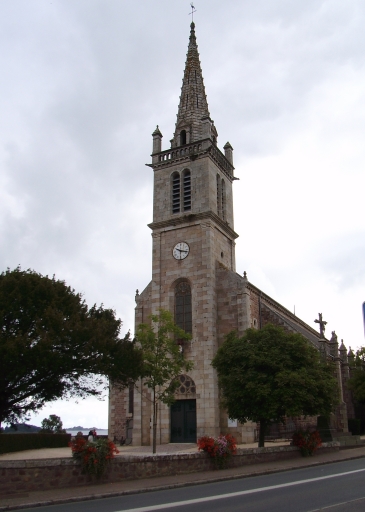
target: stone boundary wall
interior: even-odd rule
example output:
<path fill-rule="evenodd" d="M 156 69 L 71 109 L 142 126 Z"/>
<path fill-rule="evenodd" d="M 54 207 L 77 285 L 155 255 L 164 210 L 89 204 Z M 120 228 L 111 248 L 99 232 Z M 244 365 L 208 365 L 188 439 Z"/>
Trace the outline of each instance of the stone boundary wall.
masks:
<path fill-rule="evenodd" d="M 0 497 L 9 494 L 85 485 L 91 484 L 96 480 L 82 473 L 80 464 L 72 458 L 62 458 L 58 459 L 46 459 L 17 461 L 0 461 Z M 133 456 L 119 456 L 112 460 L 106 475 L 98 481 L 103 483 L 163 476 L 167 476 L 211 470 L 215 468 L 212 459 L 205 453 L 199 452 L 190 454 Z M 279 447 L 238 449 L 237 454 L 230 459 L 228 467 L 239 467 L 244 465 L 275 461 L 300 457 L 299 448 L 291 446 L 281 446 Z M 316 453 L 322 453 L 338 451 L 340 446 L 338 442 L 323 443 Z"/>

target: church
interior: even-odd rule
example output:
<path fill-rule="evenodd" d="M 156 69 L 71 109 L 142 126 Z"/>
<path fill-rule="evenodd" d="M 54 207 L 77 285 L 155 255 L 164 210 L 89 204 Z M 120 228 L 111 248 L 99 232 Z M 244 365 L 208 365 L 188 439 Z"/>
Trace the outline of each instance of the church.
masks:
<path fill-rule="evenodd" d="M 352 402 L 346 383 L 349 377 L 349 358 L 353 357 L 341 343 L 340 348 L 334 331 L 329 341 L 324 334 L 325 323 L 320 315 L 318 332 L 252 284 L 246 275 L 237 275 L 235 265 L 235 240 L 239 237 L 234 228 L 233 195 L 232 189 L 235 180 L 232 144 L 226 141 L 222 152 L 218 146 L 218 133 L 209 112 L 196 39 L 195 25 L 191 22 L 189 42 L 175 129 L 169 149 L 162 149 L 162 134 L 157 125 L 153 133 L 152 161 L 149 165 L 154 175 L 153 220 L 148 226 L 152 232 L 152 280 L 141 293 L 136 292 L 135 326 L 148 321 L 148 317 L 162 309 L 171 311 L 176 323 L 193 337 L 181 345 L 185 358 L 195 363 L 188 375 L 179 375 L 180 385 L 176 393 L 176 401 L 171 407 L 161 404 L 158 420 L 157 443 L 189 443 L 204 435 L 216 436 L 223 432 L 233 434 L 239 443 L 255 442 L 256 425 L 251 423 L 241 424 L 229 419 L 219 405 L 218 378 L 210 363 L 228 332 L 235 330 L 239 336 L 243 336 L 247 328 L 260 328 L 269 322 L 302 335 L 328 358 L 334 360 L 341 401 L 334 415 L 335 429 L 340 432 L 347 432 L 347 419 L 355 417 Z M 128 437 L 134 445 L 152 445 L 152 404 L 132 386 L 126 390 L 111 389 L 109 400 L 109 437 L 119 439 Z"/>

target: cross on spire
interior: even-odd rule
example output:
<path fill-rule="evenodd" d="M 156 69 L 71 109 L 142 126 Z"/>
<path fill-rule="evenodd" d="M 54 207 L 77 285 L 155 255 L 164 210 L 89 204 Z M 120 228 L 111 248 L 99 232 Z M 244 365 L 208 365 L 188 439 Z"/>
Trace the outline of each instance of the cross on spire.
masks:
<path fill-rule="evenodd" d="M 192 16 L 192 24 L 193 22 L 193 15 L 196 11 L 196 9 L 193 4 L 194 3 L 189 4 L 191 5 L 191 9 L 192 9 L 190 13 L 188 14 Z"/>

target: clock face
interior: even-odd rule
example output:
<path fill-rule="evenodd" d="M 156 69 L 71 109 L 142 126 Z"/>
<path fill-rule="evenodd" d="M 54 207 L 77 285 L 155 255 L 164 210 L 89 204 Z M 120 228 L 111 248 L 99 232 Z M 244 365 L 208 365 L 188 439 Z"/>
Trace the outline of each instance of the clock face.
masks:
<path fill-rule="evenodd" d="M 173 257 L 178 260 L 182 260 L 186 258 L 188 255 L 190 250 L 189 245 L 185 242 L 178 242 L 174 247 L 172 253 L 173 253 Z"/>

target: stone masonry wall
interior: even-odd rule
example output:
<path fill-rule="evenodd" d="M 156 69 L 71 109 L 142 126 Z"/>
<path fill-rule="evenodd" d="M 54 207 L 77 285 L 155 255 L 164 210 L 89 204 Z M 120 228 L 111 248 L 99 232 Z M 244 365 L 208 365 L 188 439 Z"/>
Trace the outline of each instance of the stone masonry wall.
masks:
<path fill-rule="evenodd" d="M 0 497 L 9 494 L 68 487 L 75 487 L 89 484 L 93 485 L 94 479 L 82 473 L 80 464 L 70 458 L 64 459 L 52 459 L 17 461 L 0 461 Z M 195 453 L 195 454 L 147 456 L 143 457 L 129 456 L 119 456 L 112 460 L 107 473 L 99 482 L 115 482 L 119 481 L 206 471 L 214 469 L 213 460 L 205 453 Z M 298 447 L 280 446 L 280 447 L 239 449 L 237 454 L 230 459 L 228 467 L 239 467 L 245 465 L 301 457 Z M 339 451 L 339 443 L 325 443 L 316 453 Z"/>

